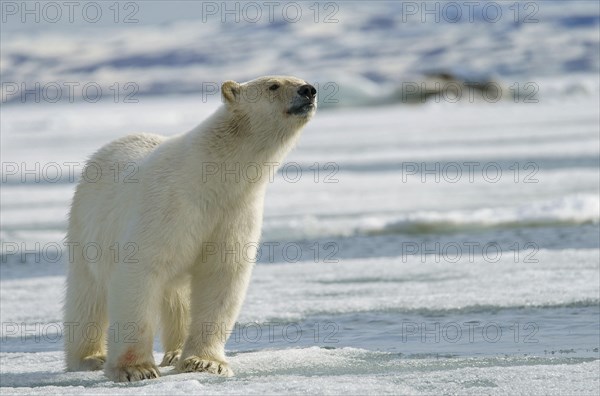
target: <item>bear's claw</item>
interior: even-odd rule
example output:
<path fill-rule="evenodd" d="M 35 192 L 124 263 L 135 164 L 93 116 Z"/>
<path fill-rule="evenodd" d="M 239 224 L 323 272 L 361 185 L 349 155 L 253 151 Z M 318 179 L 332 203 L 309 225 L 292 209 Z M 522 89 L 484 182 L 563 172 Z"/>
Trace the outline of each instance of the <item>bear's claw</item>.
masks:
<path fill-rule="evenodd" d="M 202 359 L 193 355 L 192 357 L 187 358 L 183 361 L 180 361 L 177 368 L 181 372 L 206 372 L 219 375 L 221 376 L 230 377 L 234 375 L 233 371 L 229 367 L 226 363 L 222 362 L 215 361 L 207 359 Z"/>
<path fill-rule="evenodd" d="M 82 359 L 80 365 L 80 371 L 94 371 L 102 369 L 106 360 L 106 355 L 91 355 L 93 356 L 88 356 Z"/>
<path fill-rule="evenodd" d="M 170 351 L 166 352 L 160 365 L 162 367 L 170 366 L 174 366 L 179 360 L 181 355 L 181 351 L 180 349 L 178 350 Z"/>
<path fill-rule="evenodd" d="M 138 381 L 146 379 L 152 379 L 160 377 L 160 373 L 158 369 L 154 364 L 150 363 L 114 368 L 106 373 L 109 378 L 116 382 L 131 382 Z"/>

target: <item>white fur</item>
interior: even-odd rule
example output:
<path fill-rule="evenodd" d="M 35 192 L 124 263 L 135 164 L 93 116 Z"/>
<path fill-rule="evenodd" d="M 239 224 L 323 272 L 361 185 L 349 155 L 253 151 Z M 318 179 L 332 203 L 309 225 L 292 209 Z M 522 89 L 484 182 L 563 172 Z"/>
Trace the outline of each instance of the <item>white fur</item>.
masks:
<path fill-rule="evenodd" d="M 103 147 L 90 159 L 75 193 L 71 210 L 67 239 L 71 246 L 65 305 L 65 344 L 67 369 L 72 371 L 104 369 L 107 376 L 114 381 L 132 381 L 159 376 L 152 353 L 157 318 L 161 319 L 162 339 L 165 350 L 163 365 L 175 364 L 178 371 L 206 371 L 226 375 L 233 375 L 225 360 L 224 347 L 228 332 L 232 329 L 245 295 L 253 266 L 253 256 L 260 237 L 265 189 L 273 163 L 279 163 L 297 140 L 300 130 L 315 112 L 314 106 L 304 115 L 289 114 L 288 110 L 302 100 L 297 89 L 307 83 L 296 78 L 271 76 L 241 84 L 225 82 L 222 89 L 225 104 L 204 122 L 190 132 L 170 138 L 147 134 L 126 136 Z M 256 180 L 224 174 L 223 169 L 247 169 L 248 164 L 262 168 L 262 177 Z M 102 252 L 96 261 L 92 259 L 98 246 Z M 268 88 L 278 83 L 281 87 L 273 92 Z M 222 249 L 232 250 L 238 254 L 223 254 Z M 205 171 L 208 163 L 212 164 L 211 172 Z"/>

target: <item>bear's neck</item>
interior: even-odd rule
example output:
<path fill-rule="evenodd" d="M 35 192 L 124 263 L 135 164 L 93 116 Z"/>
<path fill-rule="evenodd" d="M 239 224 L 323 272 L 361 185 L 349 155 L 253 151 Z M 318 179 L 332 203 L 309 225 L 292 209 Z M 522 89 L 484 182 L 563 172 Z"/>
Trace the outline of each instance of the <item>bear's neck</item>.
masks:
<path fill-rule="evenodd" d="M 298 139 L 302 124 L 295 130 L 272 128 L 266 133 L 260 128 L 267 129 L 266 125 L 253 125 L 249 117 L 239 114 L 232 113 L 224 105 L 197 127 L 188 134 L 190 140 L 186 142 L 196 160 L 200 161 L 199 169 L 204 169 L 208 166 L 216 165 L 221 169 L 235 169 L 239 167 L 241 172 L 252 172 L 257 165 L 260 169 L 260 173 L 264 182 L 272 177 L 273 172 L 279 166 Z"/>

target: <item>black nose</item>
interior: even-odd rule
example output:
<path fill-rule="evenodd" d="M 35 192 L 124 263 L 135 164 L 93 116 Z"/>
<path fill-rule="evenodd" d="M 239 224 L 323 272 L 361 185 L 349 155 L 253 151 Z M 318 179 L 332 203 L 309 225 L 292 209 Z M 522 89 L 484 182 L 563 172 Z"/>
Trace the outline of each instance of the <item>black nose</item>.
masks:
<path fill-rule="evenodd" d="M 313 100 L 317 92 L 315 88 L 311 85 L 309 84 L 305 84 L 300 87 L 297 91 L 299 95 L 306 97 L 311 100 Z"/>

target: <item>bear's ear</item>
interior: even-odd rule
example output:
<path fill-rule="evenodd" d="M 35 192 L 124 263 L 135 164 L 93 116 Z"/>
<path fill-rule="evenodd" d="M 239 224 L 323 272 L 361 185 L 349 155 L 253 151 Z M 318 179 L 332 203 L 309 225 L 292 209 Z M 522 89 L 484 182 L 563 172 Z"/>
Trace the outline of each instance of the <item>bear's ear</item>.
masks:
<path fill-rule="evenodd" d="M 225 81 L 222 85 L 221 89 L 223 101 L 230 104 L 237 102 L 240 92 L 240 84 L 234 81 L 228 80 L 230 81 Z"/>

